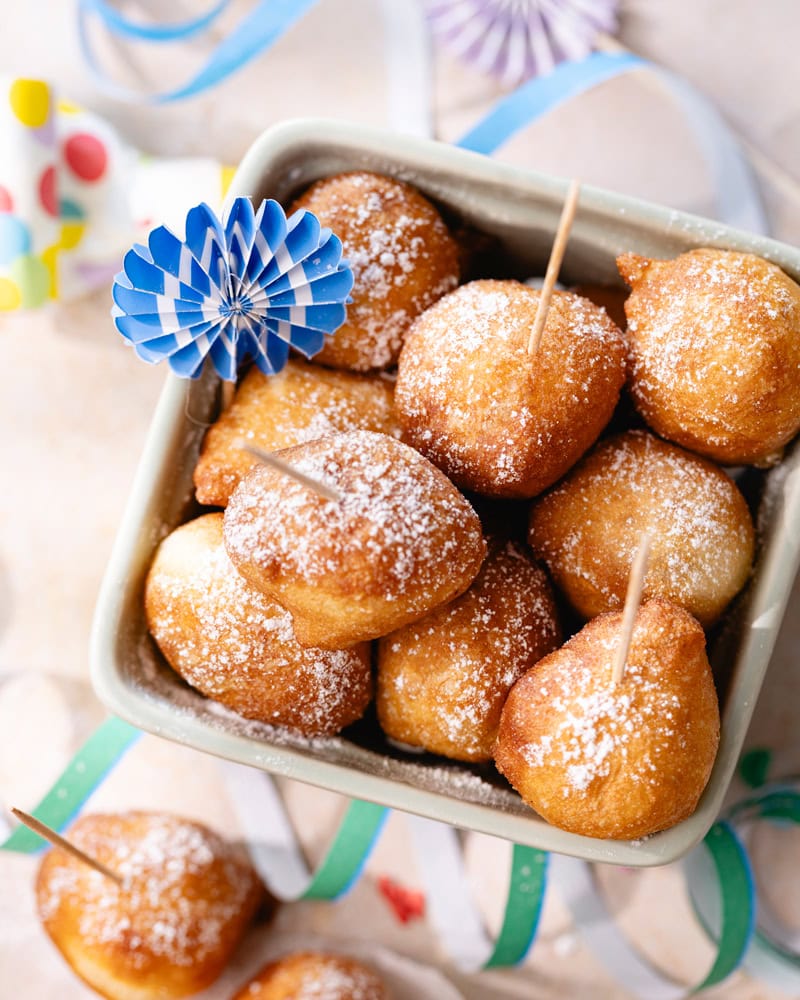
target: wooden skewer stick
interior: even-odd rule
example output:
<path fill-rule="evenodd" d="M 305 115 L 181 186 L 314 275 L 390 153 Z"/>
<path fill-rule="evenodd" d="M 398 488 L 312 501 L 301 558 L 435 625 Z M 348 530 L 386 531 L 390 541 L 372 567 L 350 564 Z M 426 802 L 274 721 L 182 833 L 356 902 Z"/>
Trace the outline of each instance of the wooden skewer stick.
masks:
<path fill-rule="evenodd" d="M 641 600 L 651 543 L 651 536 L 645 532 L 641 537 L 637 551 L 633 561 L 626 594 L 620 636 L 615 655 L 612 673 L 612 685 L 619 684 L 623 678 L 637 613 Z"/>
<path fill-rule="evenodd" d="M 229 409 L 234 399 L 236 388 L 236 383 L 224 379 L 221 383 L 220 410 L 220 415 Z"/>
<path fill-rule="evenodd" d="M 540 295 L 534 322 L 528 342 L 527 351 L 529 355 L 535 354 L 538 350 L 545 324 L 555 284 L 557 280 L 576 212 L 580 191 L 580 182 L 574 178 L 570 184 L 559 221 Z"/>
<path fill-rule="evenodd" d="M 55 846 L 59 847 L 98 872 L 121 886 L 123 885 L 123 878 L 100 862 L 77 847 L 37 819 L 21 810 L 12 807 L 11 812 L 25 825 Z"/>
<path fill-rule="evenodd" d="M 310 489 L 329 501 L 340 502 L 344 499 L 344 495 L 334 488 L 305 474 L 274 454 L 243 441 L 239 443 L 239 447 L 247 452 L 264 464 L 272 467 Z"/>

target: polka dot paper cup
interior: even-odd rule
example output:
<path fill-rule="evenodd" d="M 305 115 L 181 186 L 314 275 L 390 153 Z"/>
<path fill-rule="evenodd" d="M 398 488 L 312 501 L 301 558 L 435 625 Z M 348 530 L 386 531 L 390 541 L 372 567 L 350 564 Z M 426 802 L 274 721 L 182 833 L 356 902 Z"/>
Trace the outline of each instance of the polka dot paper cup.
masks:
<path fill-rule="evenodd" d="M 0 80 L 0 312 L 37 308 L 54 299 L 73 298 L 107 282 L 131 237 L 131 220 L 119 191 L 127 182 L 132 154 L 103 120 L 67 102 L 57 100 L 51 87 L 45 81 L 30 79 Z"/>

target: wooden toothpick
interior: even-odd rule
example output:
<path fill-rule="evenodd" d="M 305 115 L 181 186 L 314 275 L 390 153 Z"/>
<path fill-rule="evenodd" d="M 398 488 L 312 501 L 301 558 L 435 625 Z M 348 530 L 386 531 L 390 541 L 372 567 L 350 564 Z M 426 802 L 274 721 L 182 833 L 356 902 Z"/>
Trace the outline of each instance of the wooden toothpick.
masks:
<path fill-rule="evenodd" d="M 636 617 L 641 600 L 652 536 L 645 532 L 641 537 L 637 551 L 633 561 L 626 594 L 621 628 L 612 671 L 612 685 L 622 682 Z"/>
<path fill-rule="evenodd" d="M 529 355 L 535 354 L 539 347 L 547 316 L 554 287 L 557 280 L 577 208 L 580 191 L 580 181 L 573 179 L 569 187 L 558 225 L 541 291 L 534 322 L 528 342 L 527 351 Z"/>
<path fill-rule="evenodd" d="M 37 819 L 21 810 L 12 807 L 11 811 L 15 817 L 32 830 L 55 846 L 62 849 L 120 886 L 123 886 L 123 878 L 100 862 L 77 847 Z"/>
<path fill-rule="evenodd" d="M 249 443 L 242 441 L 239 446 L 261 462 L 292 478 L 302 485 L 310 489 L 329 501 L 340 502 L 344 499 L 344 495 L 334 488 L 307 475 L 275 455 Z"/>
<path fill-rule="evenodd" d="M 226 412 L 232 404 L 234 399 L 236 388 L 236 383 L 231 381 L 223 380 L 221 383 L 220 408 L 220 415 Z"/>

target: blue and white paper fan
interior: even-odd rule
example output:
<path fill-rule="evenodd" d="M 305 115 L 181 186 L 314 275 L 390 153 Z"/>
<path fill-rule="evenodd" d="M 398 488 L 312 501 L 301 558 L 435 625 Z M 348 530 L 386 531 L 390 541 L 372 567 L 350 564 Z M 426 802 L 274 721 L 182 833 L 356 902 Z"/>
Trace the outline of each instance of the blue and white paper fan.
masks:
<path fill-rule="evenodd" d="M 239 365 L 250 357 L 265 374 L 274 374 L 284 368 L 291 347 L 310 357 L 321 350 L 326 335 L 334 332 L 345 321 L 347 300 L 353 285 L 353 272 L 342 260 L 342 242 L 310 212 L 301 209 L 288 219 L 279 203 L 265 200 L 256 213 L 249 198 L 236 198 L 223 224 L 205 203 L 188 211 L 184 243 L 163 225 L 150 233 L 147 246 L 135 245 L 124 257 L 123 271 L 114 278 L 112 315 L 118 330 L 142 359 L 152 364 L 166 359 L 171 369 L 181 377 L 198 378 L 207 355 L 221 378 L 234 382 Z"/>

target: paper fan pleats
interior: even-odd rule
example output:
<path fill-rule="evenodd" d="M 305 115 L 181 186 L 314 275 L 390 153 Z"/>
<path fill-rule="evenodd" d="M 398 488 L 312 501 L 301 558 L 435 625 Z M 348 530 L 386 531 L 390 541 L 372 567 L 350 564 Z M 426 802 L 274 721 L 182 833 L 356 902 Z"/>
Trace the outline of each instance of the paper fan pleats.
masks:
<path fill-rule="evenodd" d="M 249 198 L 236 198 L 223 224 L 205 203 L 193 208 L 187 215 L 185 241 L 181 240 L 163 226 L 151 231 L 147 246 L 135 245 L 124 257 L 123 270 L 114 280 L 112 316 L 119 331 L 142 359 L 152 364 L 165 359 L 176 375 L 197 378 L 207 356 L 222 379 L 234 381 L 240 363 L 251 358 L 265 374 L 274 374 L 285 366 L 291 347 L 310 357 L 322 349 L 325 336 L 333 333 L 344 322 L 348 298 L 353 284 L 353 272 L 342 260 L 342 243 L 309 211 L 301 210 L 288 219 L 278 202 L 264 200 L 256 213 Z"/>
<path fill-rule="evenodd" d="M 425 0 L 428 19 L 437 38 L 452 54 L 508 86 L 514 86 L 533 76 L 546 74 L 562 61 L 583 59 L 591 51 L 598 34 L 615 31 L 618 0 Z"/>

